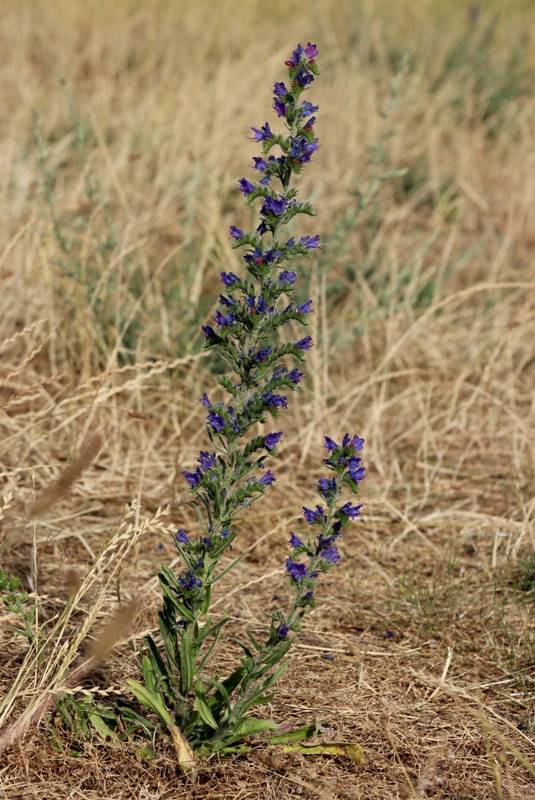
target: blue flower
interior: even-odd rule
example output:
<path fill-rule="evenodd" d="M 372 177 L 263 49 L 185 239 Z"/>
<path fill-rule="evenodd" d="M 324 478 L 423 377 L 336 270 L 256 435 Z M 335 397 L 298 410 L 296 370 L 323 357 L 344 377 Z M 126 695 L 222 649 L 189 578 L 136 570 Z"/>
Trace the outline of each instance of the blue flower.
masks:
<path fill-rule="evenodd" d="M 238 181 L 240 186 L 239 191 L 243 193 L 246 197 L 254 191 L 256 187 L 251 182 L 244 178 L 243 178 Z"/>
<path fill-rule="evenodd" d="M 203 470 L 208 471 L 215 467 L 217 462 L 215 453 L 210 453 L 206 451 L 201 451 L 197 460 Z"/>
<path fill-rule="evenodd" d="M 307 58 L 310 61 L 314 59 L 319 55 L 319 51 L 318 47 L 310 42 L 309 41 L 304 49 L 304 53 Z"/>
<path fill-rule="evenodd" d="M 197 487 L 201 481 L 203 476 L 202 471 L 198 467 L 194 472 L 185 471 L 182 473 L 186 480 L 189 484 L 191 488 Z"/>
<path fill-rule="evenodd" d="M 220 533 L 220 537 L 223 539 L 225 539 L 231 536 L 231 531 L 228 529 L 222 529 Z"/>
<path fill-rule="evenodd" d="M 253 157 L 254 164 L 254 168 L 259 171 L 265 171 L 267 167 L 267 163 L 264 158 L 258 157 Z"/>
<path fill-rule="evenodd" d="M 289 155 L 295 160 L 305 163 L 309 162 L 313 154 L 318 148 L 318 140 L 314 138 L 311 142 L 304 136 L 300 137 L 294 138 L 291 139 L 291 145 Z"/>
<path fill-rule="evenodd" d="M 318 481 L 318 491 L 324 498 L 329 499 L 335 492 L 337 487 L 336 478 L 323 478 Z"/>
<path fill-rule="evenodd" d="M 290 558 L 286 559 L 286 569 L 289 574 L 295 581 L 299 581 L 306 577 L 307 571 L 306 565 L 302 563 L 297 562 Z"/>
<path fill-rule="evenodd" d="M 314 74 L 307 69 L 303 67 L 299 71 L 295 77 L 295 81 L 303 88 L 311 84 L 314 79 Z"/>
<path fill-rule="evenodd" d="M 352 502 L 347 502 L 338 510 L 347 517 L 351 519 L 357 518 L 360 514 L 360 511 L 362 507 L 362 504 L 356 505 L 352 505 Z"/>
<path fill-rule="evenodd" d="M 212 407 L 212 403 L 207 393 L 205 392 L 202 397 L 200 402 L 203 406 L 207 408 L 211 408 Z"/>
<path fill-rule="evenodd" d="M 315 105 L 308 101 L 303 101 L 301 105 L 301 111 L 303 116 L 308 116 L 314 113 L 319 110 L 319 106 Z"/>
<path fill-rule="evenodd" d="M 331 545 L 325 549 L 321 550 L 319 554 L 321 557 L 332 564 L 337 564 L 340 560 L 340 555 L 338 550 L 335 545 Z"/>
<path fill-rule="evenodd" d="M 290 538 L 290 545 L 294 548 L 300 548 L 304 547 L 304 544 L 295 533 L 292 532 Z"/>
<path fill-rule="evenodd" d="M 295 385 L 298 385 L 301 380 L 303 376 L 303 372 L 302 372 L 296 368 L 294 368 L 288 373 L 288 377 L 291 382 Z"/>
<path fill-rule="evenodd" d="M 277 98 L 274 98 L 273 105 L 273 107 L 276 112 L 278 117 L 282 117 L 286 115 L 286 105 L 282 101 Z"/>
<path fill-rule="evenodd" d="M 273 134 L 271 130 L 268 122 L 266 122 L 261 128 L 260 130 L 254 127 L 251 129 L 254 134 L 254 141 L 265 141 L 273 137 Z"/>
<path fill-rule="evenodd" d="M 258 350 L 253 357 L 255 362 L 260 363 L 270 356 L 274 350 L 270 347 L 266 347 Z"/>
<path fill-rule="evenodd" d="M 222 327 L 232 325 L 235 321 L 234 315 L 230 314 L 227 317 L 218 310 L 217 310 L 215 314 L 215 320 L 218 325 Z"/>
<path fill-rule="evenodd" d="M 271 196 L 267 196 L 264 200 L 261 212 L 264 215 L 270 215 L 279 216 L 284 213 L 287 207 L 287 200 L 283 197 L 279 198 Z"/>
<path fill-rule="evenodd" d="M 305 247 L 309 249 L 317 249 L 320 245 L 320 235 L 310 236 L 307 235 L 300 238 L 300 244 Z"/>
<path fill-rule="evenodd" d="M 260 478 L 259 483 L 263 485 L 264 486 L 268 486 L 274 483 L 276 479 L 275 475 L 273 474 L 271 470 L 269 470 Z"/>
<path fill-rule="evenodd" d="M 233 225 L 231 225 L 229 230 L 232 238 L 237 240 L 241 238 L 243 238 L 244 234 L 242 230 L 237 227 Z"/>
<path fill-rule="evenodd" d="M 216 342 L 220 340 L 220 338 L 215 332 L 213 328 L 209 325 L 202 325 L 201 329 L 204 336 L 208 342 Z"/>
<path fill-rule="evenodd" d="M 305 302 L 306 303 L 299 305 L 296 310 L 300 313 L 305 314 L 309 313 L 313 311 L 313 301 L 310 299 Z"/>
<path fill-rule="evenodd" d="M 279 626 L 277 633 L 280 640 L 286 639 L 290 630 L 289 626 L 284 623 Z"/>
<path fill-rule="evenodd" d="M 310 524 L 315 524 L 316 522 L 323 521 L 325 517 L 324 510 L 320 505 L 316 505 L 316 508 L 313 510 L 303 506 L 303 515 L 306 521 Z"/>
<path fill-rule="evenodd" d="M 197 587 L 198 588 L 202 587 L 202 580 L 197 577 L 191 570 L 182 574 L 179 578 L 179 582 L 182 588 L 186 590 L 192 590 Z"/>
<path fill-rule="evenodd" d="M 362 465 L 360 457 L 351 457 L 348 461 L 346 466 L 347 466 L 348 473 L 351 479 L 356 482 L 360 482 L 365 477 L 366 471 Z"/>
<path fill-rule="evenodd" d="M 219 300 L 220 304 L 225 306 L 226 307 L 232 307 L 236 305 L 236 301 L 232 298 L 229 298 L 224 295 L 220 295 Z"/>
<path fill-rule="evenodd" d="M 175 538 L 178 543 L 184 544 L 188 544 L 190 540 L 186 532 L 183 528 L 178 528 L 175 534 Z"/>
<path fill-rule="evenodd" d="M 278 97 L 285 97 L 288 93 L 288 91 L 284 83 L 285 82 L 275 82 L 274 87 L 274 94 Z"/>
<path fill-rule="evenodd" d="M 269 407 L 275 408 L 280 407 L 287 408 L 287 397 L 280 395 L 275 394 L 269 390 L 263 397 L 265 404 Z"/>
<path fill-rule="evenodd" d="M 324 445 L 326 449 L 330 452 L 338 448 L 338 444 L 331 438 L 325 435 L 324 440 Z"/>
<path fill-rule="evenodd" d="M 295 284 L 297 277 L 297 273 L 294 271 L 282 271 L 279 276 L 278 280 L 280 284 L 286 284 L 291 285 Z"/>
<path fill-rule="evenodd" d="M 303 58 L 305 52 L 303 46 L 300 44 L 298 44 L 292 53 L 291 58 L 285 61 L 285 65 L 291 68 L 297 66 Z"/>
<path fill-rule="evenodd" d="M 312 345 L 312 340 L 311 336 L 307 336 L 295 343 L 295 345 L 298 349 L 303 350 L 309 350 Z"/>
<path fill-rule="evenodd" d="M 211 410 L 207 416 L 208 422 L 215 432 L 219 432 L 224 429 L 226 424 L 224 419 L 221 415 L 216 413 L 215 411 Z"/>
<path fill-rule="evenodd" d="M 283 436 L 283 432 L 272 432 L 265 435 L 264 440 L 264 446 L 268 451 L 272 451 L 279 443 Z"/>
<path fill-rule="evenodd" d="M 240 281 L 239 277 L 235 273 L 231 272 L 229 273 L 225 272 L 221 272 L 220 277 L 223 284 L 228 287 L 238 284 Z"/>

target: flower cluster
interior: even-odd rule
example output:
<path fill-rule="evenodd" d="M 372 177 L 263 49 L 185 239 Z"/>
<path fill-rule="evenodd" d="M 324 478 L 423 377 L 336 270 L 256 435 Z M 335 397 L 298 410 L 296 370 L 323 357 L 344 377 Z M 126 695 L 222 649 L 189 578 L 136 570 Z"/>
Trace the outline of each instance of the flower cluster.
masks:
<path fill-rule="evenodd" d="M 358 436 L 351 436 L 346 433 L 340 445 L 327 435 L 324 439 L 324 445 L 328 455 L 323 462 L 332 473 L 332 477 L 323 477 L 318 480 L 317 490 L 323 502 L 313 508 L 303 507 L 303 518 L 313 530 L 313 535 L 298 535 L 293 531 L 290 538 L 291 554 L 286 561 L 286 570 L 296 592 L 295 601 L 288 617 L 278 615 L 276 619 L 276 633 L 280 639 L 285 639 L 291 630 L 298 630 L 301 619 L 306 609 L 314 604 L 314 594 L 316 581 L 320 573 L 325 572 L 340 561 L 340 554 L 336 544 L 349 522 L 359 517 L 362 506 L 348 501 L 343 502 L 341 497 L 344 486 L 356 494 L 360 482 L 364 479 L 366 472 L 358 453 L 363 449 L 364 440 Z"/>
<path fill-rule="evenodd" d="M 180 554 L 189 558 L 183 586 L 188 601 L 204 579 L 199 573 L 210 568 L 235 538 L 222 533 L 233 528 L 234 515 L 263 493 L 276 480 L 273 471 L 266 470 L 265 459 L 276 450 L 282 438 L 282 431 L 246 439 L 252 428 L 273 418 L 288 406 L 289 394 L 300 385 L 305 352 L 313 346 L 309 335 L 280 338 L 280 330 L 289 326 L 305 326 L 313 307 L 312 299 L 294 300 L 297 287 L 297 271 L 287 268 L 289 260 L 312 254 L 320 245 L 319 235 L 281 236 L 280 229 L 300 214 L 314 215 L 311 204 L 298 200 L 296 190 L 290 187 L 291 177 L 301 171 L 319 147 L 314 130 L 316 105 L 300 98 L 318 73 L 316 44 L 297 45 L 287 63 L 288 80 L 275 82 L 273 104 L 276 114 L 286 125 L 286 134 L 274 132 L 268 122 L 252 129 L 252 140 L 260 144 L 263 152 L 253 157 L 252 166 L 256 179 L 240 178 L 238 188 L 248 205 L 258 203 L 258 225 L 249 233 L 232 224 L 229 233 L 234 247 L 242 251 L 243 275 L 228 270 L 220 273 L 222 290 L 213 320 L 201 327 L 206 347 L 217 351 L 231 371 L 219 380 L 229 399 L 213 402 L 205 393 L 200 401 L 207 411 L 206 424 L 212 450 L 201 451 L 194 468 L 182 473 L 205 512 L 206 530 L 199 541 L 180 542 Z M 191 567 L 193 550 L 203 567 L 196 570 Z"/>

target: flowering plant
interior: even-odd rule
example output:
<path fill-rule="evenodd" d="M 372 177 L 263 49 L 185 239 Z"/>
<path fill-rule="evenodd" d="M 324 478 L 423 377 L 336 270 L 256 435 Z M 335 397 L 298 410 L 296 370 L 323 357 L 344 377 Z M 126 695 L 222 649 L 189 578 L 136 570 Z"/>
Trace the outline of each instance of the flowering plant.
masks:
<path fill-rule="evenodd" d="M 253 130 L 252 139 L 261 145 L 262 154 L 254 157 L 255 182 L 243 177 L 238 186 L 248 205 L 259 204 L 258 227 L 249 233 L 232 224 L 229 232 L 234 245 L 243 251 L 244 275 L 221 272 L 223 289 L 213 323 L 202 326 L 207 348 L 215 350 L 229 369 L 219 381 L 227 399 L 214 402 L 206 393 L 202 398 L 210 448 L 200 452 L 195 466 L 183 473 L 199 509 L 201 532 L 196 537 L 180 527 L 173 538 L 184 569 L 178 574 L 163 566 L 158 576 L 164 600 L 159 616 L 159 641 L 149 635 L 142 663 L 143 682 L 128 681 L 139 703 L 159 718 L 157 726 L 146 716 L 141 724 L 147 729 L 163 726 L 171 735 L 183 768 L 193 763 L 193 752 L 228 752 L 241 748 L 246 737 L 275 727 L 273 722 L 249 715 L 251 709 L 267 702 L 268 693 L 285 669 L 285 657 L 306 611 L 314 605 L 316 579 L 340 560 L 337 541 L 348 522 L 359 515 L 360 506 L 341 501 L 344 487 L 355 492 L 365 473 L 358 454 L 364 442 L 359 437 L 346 434 L 340 444 L 326 436 L 327 457 L 323 460 L 331 475 L 318 481 L 321 504 L 302 510 L 311 535 L 292 533 L 286 569 L 295 596 L 290 610 L 273 613 L 270 627 L 260 641 L 249 632 L 247 641 L 239 643 L 243 654 L 236 668 L 226 677 L 215 674 L 210 662 L 227 620 L 210 617 L 211 594 L 215 583 L 241 559 L 237 558 L 226 569 L 218 566 L 236 538 L 235 522 L 238 514 L 263 495 L 276 479 L 267 459 L 275 455 L 284 433 L 277 431 L 259 434 L 254 426 L 276 418 L 288 404 L 288 393 L 296 390 L 303 376 L 301 366 L 313 340 L 307 334 L 283 341 L 278 332 L 292 322 L 302 327 L 313 310 L 312 299 L 299 304 L 293 298 L 298 273 L 287 265 L 293 258 L 307 256 L 321 245 L 319 235 L 284 238 L 281 231 L 298 214 L 314 215 L 311 204 L 300 201 L 290 181 L 310 162 L 319 145 L 314 128 L 318 106 L 300 98 L 318 75 L 316 44 L 298 45 L 287 62 L 288 80 L 274 83 L 273 109 L 286 125 L 286 134 L 273 132 L 268 121 Z"/>

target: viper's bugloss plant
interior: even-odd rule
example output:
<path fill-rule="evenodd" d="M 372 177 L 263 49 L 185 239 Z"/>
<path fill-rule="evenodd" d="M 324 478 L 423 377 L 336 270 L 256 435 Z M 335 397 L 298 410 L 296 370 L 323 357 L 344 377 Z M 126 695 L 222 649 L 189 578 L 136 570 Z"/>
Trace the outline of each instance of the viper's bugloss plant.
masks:
<path fill-rule="evenodd" d="M 195 533 L 180 527 L 173 540 L 184 567 L 176 574 L 166 566 L 158 573 L 164 601 L 159 616 L 159 639 L 148 636 L 143 661 L 143 682 L 129 681 L 137 700 L 156 714 L 172 736 L 183 763 L 187 765 L 194 752 L 234 751 L 247 736 L 276 727 L 272 721 L 250 716 L 250 710 L 267 702 L 268 693 L 286 667 L 286 657 L 305 612 L 314 606 L 317 579 L 340 560 L 337 543 L 346 525 L 360 513 L 360 507 L 342 499 L 344 488 L 354 492 L 365 474 L 359 454 L 364 441 L 347 433 L 339 444 L 325 437 L 327 476 L 317 482 L 321 502 L 313 508 L 302 509 L 308 533 L 292 533 L 286 568 L 294 598 L 289 610 L 273 613 L 270 627 L 258 639 L 250 633 L 239 644 L 244 655 L 230 674 L 221 676 L 212 658 L 227 620 L 210 617 L 211 594 L 217 581 L 241 560 L 239 556 L 226 567 L 220 566 L 222 558 L 236 541 L 236 517 L 269 490 L 277 478 L 269 464 L 284 435 L 278 429 L 259 434 L 257 424 L 277 419 L 302 380 L 305 353 L 313 346 L 311 337 L 294 329 L 305 326 L 314 306 L 311 299 L 299 303 L 294 298 L 298 275 L 289 263 L 320 248 L 319 235 L 286 236 L 283 228 L 298 215 L 315 215 L 311 205 L 299 199 L 291 181 L 311 161 L 319 146 L 315 127 L 317 106 L 302 97 L 318 75 L 316 44 L 298 45 L 287 62 L 288 80 L 274 83 L 273 109 L 286 127 L 284 134 L 273 130 L 269 122 L 252 128 L 252 140 L 260 145 L 261 153 L 253 157 L 254 178 L 242 177 L 237 184 L 247 203 L 259 211 L 255 229 L 247 232 L 233 224 L 229 231 L 233 246 L 243 254 L 242 272 L 222 272 L 219 306 L 212 320 L 201 328 L 208 348 L 214 351 L 228 368 L 218 382 L 226 397 L 217 401 L 205 393 L 200 401 L 206 413 L 207 448 L 200 452 L 195 465 L 182 473 L 198 508 L 200 532 Z"/>

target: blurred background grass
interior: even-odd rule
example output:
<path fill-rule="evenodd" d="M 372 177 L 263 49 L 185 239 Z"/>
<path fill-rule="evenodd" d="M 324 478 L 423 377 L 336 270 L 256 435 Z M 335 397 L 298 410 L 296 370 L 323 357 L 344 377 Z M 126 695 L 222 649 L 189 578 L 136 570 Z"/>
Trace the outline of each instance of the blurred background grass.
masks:
<path fill-rule="evenodd" d="M 351 346 L 363 325 L 400 307 L 414 314 L 440 296 L 445 283 L 464 286 L 487 274 L 495 279 L 514 264 L 495 265 L 493 256 L 504 236 L 521 243 L 527 224 L 528 162 L 532 164 L 530 115 L 534 67 L 530 3 L 374 2 L 315 0 L 309 3 L 224 0 L 220 2 L 60 2 L 5 3 L 0 81 L 4 110 L 2 127 L 2 239 L 9 246 L 0 311 L 8 331 L 44 316 L 53 324 L 61 320 L 62 336 L 54 335 L 54 360 L 86 375 L 110 363 L 173 356 L 199 351 L 198 325 L 215 300 L 214 279 L 220 268 L 236 263 L 227 238 L 228 224 L 249 222 L 235 190 L 237 177 L 248 174 L 254 148 L 247 140 L 250 126 L 270 117 L 270 86 L 291 43 L 305 37 L 319 42 L 323 75 L 313 93 L 320 106 L 321 151 L 301 190 L 316 203 L 319 217 L 309 223 L 310 231 L 322 230 L 327 244 L 319 259 L 319 273 L 326 282 L 328 312 L 337 310 L 330 341 L 338 347 Z"/>

